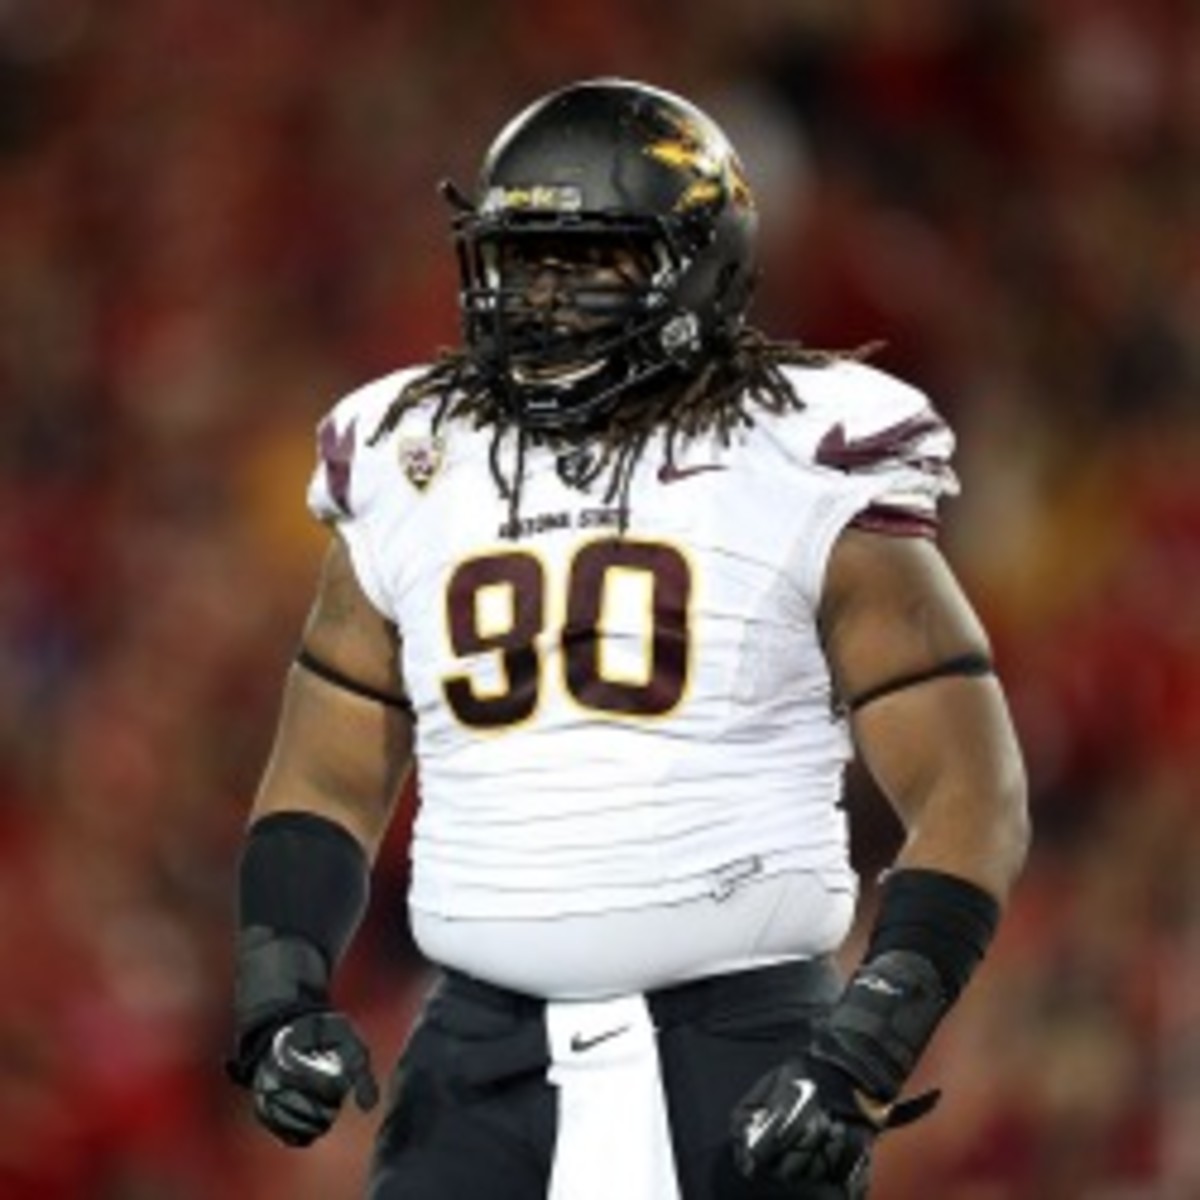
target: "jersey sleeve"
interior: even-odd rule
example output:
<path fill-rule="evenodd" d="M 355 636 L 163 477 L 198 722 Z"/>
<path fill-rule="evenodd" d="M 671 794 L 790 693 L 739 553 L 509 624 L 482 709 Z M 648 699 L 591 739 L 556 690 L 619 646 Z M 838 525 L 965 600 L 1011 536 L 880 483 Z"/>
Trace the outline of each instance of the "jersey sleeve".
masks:
<path fill-rule="evenodd" d="M 375 381 L 342 398 L 318 423 L 316 431 L 316 461 L 307 489 L 307 505 L 312 516 L 336 530 L 347 546 L 355 573 L 365 595 L 387 618 L 393 620 L 376 549 L 381 510 L 389 480 L 387 451 L 373 440 L 390 403 L 397 397 L 404 381 L 400 372 Z"/>

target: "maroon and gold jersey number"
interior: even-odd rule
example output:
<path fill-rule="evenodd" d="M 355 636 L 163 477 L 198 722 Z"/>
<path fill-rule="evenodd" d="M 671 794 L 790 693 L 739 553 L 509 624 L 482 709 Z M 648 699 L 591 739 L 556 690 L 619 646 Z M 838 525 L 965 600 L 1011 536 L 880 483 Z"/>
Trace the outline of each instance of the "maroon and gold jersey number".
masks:
<path fill-rule="evenodd" d="M 676 549 L 662 544 L 625 539 L 605 539 L 584 545 L 571 560 L 565 579 L 565 620 L 557 635 L 563 662 L 563 683 L 568 693 L 582 706 L 603 712 L 638 717 L 660 717 L 678 705 L 687 684 L 690 651 L 688 620 L 691 578 L 687 562 Z M 446 592 L 446 616 L 451 648 L 461 658 L 492 654 L 499 668 L 499 681 L 482 682 L 467 669 L 442 681 L 445 698 L 459 721 L 470 727 L 495 729 L 526 721 L 536 711 L 545 681 L 539 640 L 546 628 L 547 571 L 539 559 L 526 551 L 512 550 L 469 559 L 456 567 Z M 604 614 L 615 572 L 632 572 L 645 577 L 651 597 L 643 639 L 646 662 L 637 680 L 606 677 L 603 658 Z M 486 588 L 504 592 L 500 619 L 484 620 L 480 600 Z"/>

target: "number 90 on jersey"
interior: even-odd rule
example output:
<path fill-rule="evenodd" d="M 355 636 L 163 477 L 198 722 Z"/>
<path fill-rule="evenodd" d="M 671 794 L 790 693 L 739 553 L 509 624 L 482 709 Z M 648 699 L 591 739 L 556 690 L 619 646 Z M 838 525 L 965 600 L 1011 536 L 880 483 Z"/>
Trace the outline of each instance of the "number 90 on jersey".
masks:
<path fill-rule="evenodd" d="M 690 673 L 692 641 L 689 619 L 692 588 L 692 573 L 681 551 L 662 543 L 626 538 L 607 538 L 583 544 L 568 561 L 561 578 L 528 550 L 503 550 L 467 559 L 454 568 L 446 589 L 445 612 L 449 643 L 464 669 L 443 679 L 444 698 L 459 721 L 468 727 L 496 730 L 526 722 L 536 712 L 545 689 L 560 684 L 576 703 L 598 713 L 637 718 L 660 718 L 674 709 L 683 697 Z M 551 631 L 546 627 L 551 610 L 562 614 L 560 627 Z M 561 659 L 561 672 L 548 670 L 545 660 L 551 653 Z M 637 660 L 631 663 L 627 646 L 637 642 Z M 636 613 L 636 636 L 630 637 L 629 616 Z M 614 649 L 618 633 L 623 650 L 619 661 Z"/>

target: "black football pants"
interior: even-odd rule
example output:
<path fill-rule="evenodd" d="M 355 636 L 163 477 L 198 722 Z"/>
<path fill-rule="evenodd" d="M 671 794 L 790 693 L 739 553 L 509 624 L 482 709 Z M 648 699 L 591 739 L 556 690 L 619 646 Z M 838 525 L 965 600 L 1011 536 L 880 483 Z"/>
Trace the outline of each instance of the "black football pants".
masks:
<path fill-rule="evenodd" d="M 368 1200 L 543 1200 L 547 1196 L 556 1134 L 556 1090 L 546 1079 L 549 1056 L 541 1002 L 448 972 L 433 989 L 400 1059 L 372 1165 Z M 650 992 L 646 998 L 654 1021 L 681 1200 L 847 1200 L 842 1188 L 799 1190 L 764 1181 L 748 1181 L 735 1170 L 730 1149 L 729 1117 L 737 1101 L 760 1076 L 805 1046 L 812 1018 L 835 998 L 840 984 L 829 960 L 784 964 Z"/>

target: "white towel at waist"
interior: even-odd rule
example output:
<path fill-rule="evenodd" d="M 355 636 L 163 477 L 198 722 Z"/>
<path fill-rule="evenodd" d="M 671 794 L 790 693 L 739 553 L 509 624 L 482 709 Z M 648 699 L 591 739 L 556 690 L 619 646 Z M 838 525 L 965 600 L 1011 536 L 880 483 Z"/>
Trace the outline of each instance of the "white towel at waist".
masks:
<path fill-rule="evenodd" d="M 548 1200 L 680 1200 L 654 1027 L 646 1001 L 640 993 L 595 1001 L 552 1001 L 546 1005 L 546 1020 L 552 1063 L 547 1077 L 558 1090 L 559 1123 Z"/>

